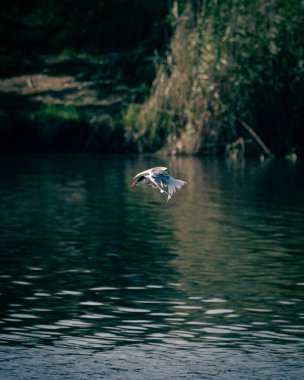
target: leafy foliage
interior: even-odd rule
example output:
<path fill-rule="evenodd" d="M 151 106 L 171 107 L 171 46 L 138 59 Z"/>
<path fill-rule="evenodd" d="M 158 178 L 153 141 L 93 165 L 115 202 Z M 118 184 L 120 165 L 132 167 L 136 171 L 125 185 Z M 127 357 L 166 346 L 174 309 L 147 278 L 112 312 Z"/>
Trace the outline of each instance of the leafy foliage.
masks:
<path fill-rule="evenodd" d="M 158 149 L 161 141 L 163 146 L 171 153 L 200 153 L 206 147 L 233 140 L 240 134 L 240 122 L 244 120 L 266 139 L 276 150 L 285 149 L 303 143 L 304 138 L 303 129 L 304 36 L 301 30 L 304 20 L 304 2 L 284 0 L 256 0 L 252 1 L 232 0 L 221 2 L 210 0 L 195 8 L 187 7 L 182 15 L 172 19 L 176 26 L 168 54 L 163 61 L 158 63 L 157 74 L 150 98 L 144 103 L 138 114 L 138 123 L 135 140 L 139 140 L 140 149 Z"/>
<path fill-rule="evenodd" d="M 203 153 L 232 142 L 238 137 L 246 137 L 246 132 L 242 125 L 247 124 L 271 147 L 277 151 L 304 150 L 304 4 L 302 0 L 154 0 L 150 2 L 139 0 L 73 0 L 34 0 L 28 4 L 24 2 L 3 0 L 1 4 L 0 21 L 0 73 L 7 77 L 17 73 L 32 74 L 35 68 L 44 69 L 47 61 L 46 57 L 57 57 L 58 69 L 60 57 L 65 62 L 75 62 L 83 56 L 95 61 L 93 77 L 104 76 L 124 83 L 126 89 L 132 87 L 128 100 L 135 103 L 147 99 L 142 105 L 132 104 L 126 111 L 123 120 L 115 121 L 121 146 L 115 145 L 115 151 L 126 149 L 152 152 L 162 148 L 171 153 Z M 58 127 L 81 123 L 83 115 L 79 109 L 67 108 L 62 99 L 61 109 L 48 104 L 36 114 L 44 120 L 43 124 L 56 122 Z M 96 120 L 87 119 L 87 125 L 92 124 L 100 143 L 103 133 L 106 141 L 113 131 L 110 117 L 98 126 Z M 9 113 L 0 110 L 8 122 L 12 124 L 14 111 Z M 6 92 L 1 92 L 8 108 L 12 108 Z M 31 114 L 31 107 L 25 107 L 24 114 Z M 149 86 L 157 73 L 149 94 Z M 99 97 L 105 96 L 105 88 Z M 28 122 L 34 122 L 33 118 L 27 118 Z"/>
<path fill-rule="evenodd" d="M 128 52 L 142 60 L 153 53 L 154 49 L 163 50 L 168 37 L 168 24 L 166 20 L 169 8 L 169 1 L 157 0 L 150 2 L 139 0 L 89 0 L 85 1 L 79 0 L 34 0 L 29 3 L 18 1 L 3 0 L 0 11 L 0 74 L 8 75 L 24 67 L 31 67 L 39 62 L 39 55 L 59 54 L 63 51 L 82 52 L 93 55 L 102 54 L 112 54 L 113 62 L 121 54 Z"/>

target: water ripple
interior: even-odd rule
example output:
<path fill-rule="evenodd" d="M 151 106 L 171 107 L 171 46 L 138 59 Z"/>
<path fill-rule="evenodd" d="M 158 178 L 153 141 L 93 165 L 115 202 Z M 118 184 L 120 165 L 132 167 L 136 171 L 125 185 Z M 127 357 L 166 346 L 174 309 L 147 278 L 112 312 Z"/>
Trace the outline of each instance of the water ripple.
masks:
<path fill-rule="evenodd" d="M 174 352 L 180 356 L 179 366 L 185 353 L 205 349 L 237 348 L 237 354 L 259 352 L 256 363 L 264 363 L 266 346 L 268 351 L 280 344 L 284 354 L 293 347 L 298 357 L 304 343 L 303 283 L 304 222 L 303 175 L 297 167 L 281 169 L 279 161 L 263 165 L 258 162 L 247 162 L 244 169 L 232 167 L 221 161 L 207 161 L 194 158 L 168 159 L 166 164 L 160 158 L 96 158 L 74 160 L 55 158 L 34 160 L 29 164 L 20 161 L 13 173 L 3 172 L 1 179 L 0 279 L 1 283 L 0 339 L 4 354 L 10 355 L 11 345 L 16 351 L 17 363 L 22 363 L 20 347 L 45 347 L 56 352 L 73 349 L 80 355 L 97 353 L 130 351 L 133 347 L 144 347 L 139 355 L 146 359 L 150 349 L 159 349 L 156 363 Z M 173 173 L 187 181 L 188 185 L 167 204 L 160 193 L 151 188 L 129 189 L 129 179 L 142 167 L 157 164 L 161 165 L 170 164 Z M 280 355 L 272 360 L 279 363 Z M 224 367 L 231 369 L 231 361 Z M 284 377 L 290 378 L 284 368 Z"/>

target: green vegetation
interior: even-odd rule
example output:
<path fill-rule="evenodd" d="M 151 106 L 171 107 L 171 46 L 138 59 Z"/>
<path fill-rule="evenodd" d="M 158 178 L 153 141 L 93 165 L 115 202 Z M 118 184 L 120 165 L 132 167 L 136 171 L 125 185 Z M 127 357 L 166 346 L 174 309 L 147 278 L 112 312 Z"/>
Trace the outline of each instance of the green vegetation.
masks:
<path fill-rule="evenodd" d="M 47 105 L 43 105 L 39 111 L 39 117 L 47 121 L 53 121 L 51 122 L 57 121 L 61 122 L 62 121 L 66 121 L 75 122 L 80 120 L 80 116 L 79 113 L 75 107 L 75 106 L 58 105 L 50 104 L 45 104 Z"/>
<path fill-rule="evenodd" d="M 151 95 L 141 108 L 132 108 L 127 112 L 125 120 L 130 133 L 140 150 L 154 150 L 163 147 L 169 153 L 201 153 L 208 152 L 236 139 L 239 135 L 247 136 L 241 124 L 246 121 L 276 152 L 294 146 L 298 147 L 304 140 L 303 125 L 304 37 L 302 30 L 304 22 L 304 2 L 284 0 L 256 0 L 252 1 L 232 0 L 221 2 L 210 0 L 195 10 L 188 6 L 181 16 L 174 19 L 175 30 L 168 53 L 158 67 Z"/>
<path fill-rule="evenodd" d="M 247 130 L 252 130 L 275 153 L 286 153 L 294 150 L 298 155 L 304 153 L 304 33 L 304 3 L 298 0 L 225 0 L 176 0 L 145 2 L 141 0 L 102 0 L 76 1 L 34 0 L 30 5 L 4 0 L 0 18 L 1 47 L 0 52 L 0 119 L 1 149 L 19 151 L 27 140 L 26 151 L 107 151 L 165 152 L 172 154 L 201 154 L 225 151 L 225 147 L 243 139 L 244 143 L 251 137 Z"/>

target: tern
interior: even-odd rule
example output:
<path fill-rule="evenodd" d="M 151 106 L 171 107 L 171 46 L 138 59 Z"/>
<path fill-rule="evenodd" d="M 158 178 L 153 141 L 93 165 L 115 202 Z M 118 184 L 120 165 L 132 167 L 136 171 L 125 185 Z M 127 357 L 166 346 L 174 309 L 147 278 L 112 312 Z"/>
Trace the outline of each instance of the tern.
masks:
<path fill-rule="evenodd" d="M 167 200 L 168 202 L 174 193 L 175 193 L 176 189 L 180 189 L 187 182 L 171 177 L 168 173 L 166 167 L 154 167 L 156 168 L 151 168 L 137 174 L 132 181 L 131 186 L 140 186 L 149 185 L 160 190 L 161 193 L 166 193 L 168 196 Z"/>

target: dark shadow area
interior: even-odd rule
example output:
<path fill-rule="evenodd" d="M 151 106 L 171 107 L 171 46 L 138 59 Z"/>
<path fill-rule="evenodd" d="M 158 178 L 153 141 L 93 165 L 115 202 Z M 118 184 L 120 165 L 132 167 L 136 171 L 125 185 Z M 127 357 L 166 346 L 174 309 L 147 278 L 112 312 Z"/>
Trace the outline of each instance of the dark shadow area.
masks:
<path fill-rule="evenodd" d="M 289 4 L 275 0 L 271 9 L 266 1 L 247 3 L 228 1 L 224 6 L 221 2 L 156 0 L 152 2 L 119 0 L 57 1 L 33 0 L 30 5 L 15 1 L 2 0 L 0 12 L 0 115 L 1 130 L 6 132 L 1 144 L 5 151 L 15 151 L 29 141 L 26 151 L 37 146 L 35 136 L 42 134 L 45 141 L 50 138 L 49 145 L 54 146 L 53 138 L 60 126 L 64 126 L 59 135 L 65 135 L 66 129 L 74 132 L 67 140 L 66 150 L 75 145 L 71 141 L 82 127 L 88 135 L 105 132 L 104 141 L 98 151 L 113 151 L 113 146 L 121 151 L 154 152 L 159 150 L 171 154 L 221 154 L 229 148 L 235 151 L 235 142 L 252 138 L 243 127 L 244 121 L 268 147 L 271 154 L 295 157 L 304 156 L 303 113 L 303 8 L 296 2 Z M 77 150 L 87 151 L 87 144 L 77 144 Z M 246 155 L 252 151 L 246 142 Z M 20 125 L 21 132 L 15 133 L 16 125 Z M 25 138 L 26 131 L 34 131 L 32 134 Z M 255 149 L 255 157 L 260 149 Z"/>
<path fill-rule="evenodd" d="M 38 101 L 32 99 L 31 95 L 20 95 L 12 93 L 4 94 L 0 92 L 0 111 L 2 116 L 0 126 L 0 152 L 18 153 L 22 152 L 31 153 L 58 153 L 77 152 L 82 153 L 86 152 L 95 153 L 124 152 L 124 136 L 122 126 L 114 120 L 114 114 L 119 112 L 119 108 L 117 105 L 103 106 L 84 105 L 79 107 L 70 107 L 61 106 L 49 107 Z M 90 122 L 90 115 L 95 114 L 96 122 Z M 50 96 L 51 92 L 45 95 Z"/>

